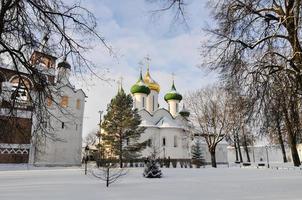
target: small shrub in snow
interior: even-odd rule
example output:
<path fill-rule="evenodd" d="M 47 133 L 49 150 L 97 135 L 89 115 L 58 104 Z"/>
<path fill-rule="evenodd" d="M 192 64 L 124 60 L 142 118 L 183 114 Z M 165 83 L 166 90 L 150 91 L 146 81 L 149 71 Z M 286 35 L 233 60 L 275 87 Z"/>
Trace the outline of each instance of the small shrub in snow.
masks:
<path fill-rule="evenodd" d="M 162 177 L 162 173 L 155 159 L 147 159 L 145 162 L 145 167 L 144 171 L 143 176 L 147 178 L 160 178 Z"/>
<path fill-rule="evenodd" d="M 110 187 L 108 186 L 113 183 L 119 179 L 121 177 L 126 175 L 128 171 L 126 169 L 122 168 L 118 168 L 114 165 L 108 164 L 106 166 L 101 168 L 92 170 L 92 175 L 97 178 L 106 182 L 106 187 Z"/>

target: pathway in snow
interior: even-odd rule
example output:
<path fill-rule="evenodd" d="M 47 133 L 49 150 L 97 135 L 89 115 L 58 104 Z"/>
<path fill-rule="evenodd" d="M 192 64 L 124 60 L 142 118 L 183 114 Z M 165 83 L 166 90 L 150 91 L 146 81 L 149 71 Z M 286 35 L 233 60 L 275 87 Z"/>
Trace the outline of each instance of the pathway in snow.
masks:
<path fill-rule="evenodd" d="M 128 175 L 107 189 L 103 182 L 91 176 L 85 176 L 82 169 L 49 169 L 37 170 L 0 171 L 0 200 L 84 200 L 165 200 L 225 200 L 250 200 L 255 199 L 278 200 L 302 200 L 302 171 L 298 170 L 245 169 L 236 168 L 200 169 L 163 169 L 164 178 L 160 179 L 147 179 L 142 177 L 142 168 L 131 169 Z"/>

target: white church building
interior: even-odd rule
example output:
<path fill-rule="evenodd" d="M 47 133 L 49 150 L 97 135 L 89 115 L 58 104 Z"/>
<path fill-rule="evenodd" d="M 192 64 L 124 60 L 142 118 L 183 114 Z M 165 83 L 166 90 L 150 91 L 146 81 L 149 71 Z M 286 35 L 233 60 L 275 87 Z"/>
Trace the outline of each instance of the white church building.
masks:
<path fill-rule="evenodd" d="M 143 78 L 141 71 L 138 81 L 131 87 L 131 91 L 134 102 L 134 108 L 138 109 L 142 121 L 141 126 L 146 128 L 141 137 L 141 141 L 148 141 L 148 147 L 142 151 L 142 156 L 147 158 L 155 147 L 159 153 L 159 158 L 184 159 L 191 159 L 191 147 L 194 142 L 195 137 L 194 136 L 192 124 L 189 120 L 190 112 L 185 107 L 183 103 L 181 107 L 182 95 L 177 91 L 173 80 L 171 85 L 171 89 L 164 95 L 164 99 L 167 103 L 167 109 L 159 107 L 158 99 L 160 90 L 160 85 L 151 77 L 149 67 Z M 223 143 L 217 146 L 216 156 L 218 163 L 227 163 L 227 143 Z M 202 146 L 204 151 L 204 155 L 206 162 L 210 162 L 210 155 L 207 149 L 207 145 L 203 141 Z"/>
<path fill-rule="evenodd" d="M 25 68 L 20 67 L 19 75 L 11 65 L 0 65 L 0 122 L 2 126 L 0 130 L 0 163 L 26 163 L 38 166 L 64 166 L 81 165 L 81 159 L 82 127 L 83 121 L 84 105 L 86 96 L 82 89 L 77 89 L 69 83 L 69 78 L 71 71 L 71 67 L 64 58 L 62 62 L 57 62 L 57 58 L 44 51 L 44 45 L 41 49 L 34 51 L 30 59 L 32 65 L 38 73 L 37 74 L 43 78 L 41 82 L 46 85 L 52 96 L 41 92 L 41 83 L 36 80 Z M 11 105 L 15 105 L 13 115 L 10 113 Z M 45 44 L 48 41 L 46 37 Z"/>
<path fill-rule="evenodd" d="M 43 137 L 43 133 L 37 133 L 41 137 L 36 139 L 34 134 L 33 141 L 31 150 L 30 161 L 33 164 L 37 166 L 68 166 L 81 165 L 82 141 L 82 129 L 85 100 L 86 96 L 82 89 L 77 89 L 70 83 L 69 79 L 71 71 L 71 65 L 65 60 L 57 64 L 55 82 L 51 88 L 54 94 L 52 100 L 48 99 L 46 101 L 48 112 L 47 116 L 48 120 L 44 130 L 51 136 Z"/>

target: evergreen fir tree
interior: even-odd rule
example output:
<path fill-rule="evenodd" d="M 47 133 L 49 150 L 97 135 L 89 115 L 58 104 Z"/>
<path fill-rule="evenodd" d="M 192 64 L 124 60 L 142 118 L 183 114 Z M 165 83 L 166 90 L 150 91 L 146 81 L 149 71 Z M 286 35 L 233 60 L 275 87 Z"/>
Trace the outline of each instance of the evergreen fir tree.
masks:
<path fill-rule="evenodd" d="M 202 145 L 200 139 L 197 139 L 192 147 L 191 152 L 193 165 L 194 163 L 198 168 L 202 165 L 203 165 L 205 161 L 203 155 L 202 149 Z"/>
<path fill-rule="evenodd" d="M 159 170 L 159 166 L 158 164 L 154 158 L 151 157 L 149 158 L 145 161 L 145 166 L 143 176 L 147 178 L 160 178 L 162 177 L 162 173 L 160 169 Z"/>
<path fill-rule="evenodd" d="M 141 119 L 138 113 L 137 109 L 133 109 L 133 102 L 132 98 L 130 94 L 127 95 L 122 88 L 121 88 L 116 96 L 112 99 L 110 103 L 107 107 L 107 113 L 104 117 L 104 120 L 102 124 L 102 127 L 104 131 L 102 138 L 106 146 L 110 148 L 113 155 L 119 158 L 120 167 L 123 168 L 123 159 L 134 159 L 140 156 L 140 151 L 145 147 L 145 143 L 139 143 L 138 141 L 142 132 L 145 130 L 143 127 L 139 127 Z"/>

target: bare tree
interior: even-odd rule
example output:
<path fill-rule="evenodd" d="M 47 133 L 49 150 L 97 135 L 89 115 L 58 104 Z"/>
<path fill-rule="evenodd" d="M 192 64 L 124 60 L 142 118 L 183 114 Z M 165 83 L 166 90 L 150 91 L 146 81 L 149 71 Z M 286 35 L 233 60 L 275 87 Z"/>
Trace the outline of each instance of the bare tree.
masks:
<path fill-rule="evenodd" d="M 52 53 L 58 57 L 70 56 L 70 61 L 75 63 L 74 67 L 76 71 L 91 70 L 91 63 L 83 56 L 83 52 L 89 50 L 91 42 L 97 40 L 110 49 L 107 45 L 104 40 L 96 31 L 97 24 L 94 16 L 90 11 L 78 4 L 69 5 L 60 0 L 55 0 L 51 1 L 45 0 L 31 0 L 27 1 L 15 0 L 6 1 L 2 0 L 0 10 L 1 15 L 0 20 L 0 33 L 1 37 L 0 44 L 0 49 L 1 61 L 12 64 L 16 71 L 20 71 L 24 69 L 31 74 L 38 74 L 37 69 L 32 67 L 33 63 L 30 62 L 31 53 L 38 48 L 47 48 L 47 51 Z M 45 32 L 47 38 L 51 38 L 51 43 L 47 46 L 42 38 Z M 77 39 L 77 36 L 81 36 L 81 39 Z"/>
<path fill-rule="evenodd" d="M 185 6 L 187 5 L 186 0 L 146 0 L 146 1 L 155 5 L 159 5 L 155 9 L 151 10 L 151 14 L 154 16 L 155 15 L 159 15 L 164 12 L 167 12 L 171 10 L 173 15 L 172 24 L 179 23 L 183 25 L 187 28 L 189 28 L 187 23 Z"/>
<path fill-rule="evenodd" d="M 229 119 L 229 102 L 226 93 L 221 89 L 217 87 L 210 87 L 198 90 L 190 93 L 187 98 L 188 106 L 192 112 L 191 117 L 192 122 L 195 123 L 196 127 L 197 134 L 203 137 L 206 141 L 211 158 L 212 167 L 217 167 L 216 160 L 216 148 L 219 143 L 228 135 L 230 131 L 230 127 L 231 123 Z"/>
<path fill-rule="evenodd" d="M 213 36 L 205 46 L 210 56 L 207 64 L 211 67 L 220 70 L 222 74 L 232 78 L 235 75 L 240 77 L 240 83 L 247 93 L 250 98 L 254 100 L 254 111 L 257 112 L 269 104 L 267 94 L 273 92 L 272 85 L 280 82 L 287 93 L 284 93 L 283 106 L 283 114 L 287 125 L 288 139 L 292 152 L 293 161 L 295 166 L 300 166 L 300 161 L 296 147 L 297 137 L 300 133 L 299 115 L 297 111 L 297 105 L 299 101 L 301 92 L 301 77 L 300 73 L 302 60 L 301 53 L 301 45 L 299 40 L 301 20 L 299 12 L 301 5 L 298 1 L 270 1 L 260 0 L 254 1 L 250 0 L 246 1 L 229 0 L 216 2 L 213 14 L 218 26 L 207 31 Z M 237 64 L 239 60 L 241 64 Z"/>
<path fill-rule="evenodd" d="M 268 110 L 265 120 L 266 118 L 265 124 L 266 122 L 267 132 L 269 133 L 268 137 L 273 144 L 279 144 L 282 152 L 283 158 L 283 162 L 286 163 L 287 159 L 285 147 L 285 138 L 287 133 L 286 130 L 281 104 L 282 104 L 281 99 L 283 98 L 279 95 L 273 94 L 273 96 L 271 96 L 271 102 L 267 109 Z"/>
<path fill-rule="evenodd" d="M 263 118 L 265 114 L 265 108 L 269 103 L 267 94 L 272 91 L 272 85 L 282 83 L 282 90 L 286 91 L 283 95 L 282 111 L 287 132 L 288 142 L 291 149 L 293 161 L 295 166 L 300 166 L 300 161 L 296 147 L 297 139 L 301 135 L 300 120 L 301 117 L 298 111 L 299 103 L 301 101 L 302 87 L 302 80 L 301 75 L 302 65 L 301 28 L 302 20 L 300 12 L 302 5 L 299 0 L 272 1 L 262 0 L 226 0 L 222 1 L 209 1 L 209 6 L 212 11 L 213 26 L 205 30 L 211 38 L 203 44 L 204 65 L 220 72 L 223 78 L 230 79 L 237 78 L 245 94 L 253 101 L 251 111 L 257 116 L 260 112 Z M 177 3 L 177 0 L 165 0 L 164 2 Z M 186 1 L 182 1 L 184 6 Z"/>
<path fill-rule="evenodd" d="M 36 126 L 34 128 L 49 137 L 54 138 L 45 128 L 46 115 L 50 116 L 53 114 L 45 107 L 48 98 L 58 105 L 56 97 L 60 95 L 57 89 L 53 88 L 53 80 L 46 81 L 48 76 L 40 65 L 46 55 L 52 61 L 45 64 L 53 66 L 57 57 L 65 61 L 68 60 L 71 64 L 70 66 L 75 74 L 81 77 L 83 72 L 90 72 L 97 75 L 94 70 L 94 64 L 84 56 L 88 51 L 92 49 L 92 44 L 101 43 L 111 53 L 110 47 L 106 44 L 104 39 L 97 32 L 97 25 L 96 20 L 93 14 L 79 3 L 72 4 L 68 4 L 60 0 L 30 0 L 26 1 L 18 0 L 1 0 L 0 9 L 0 64 L 6 68 L 10 68 L 17 74 L 19 82 L 15 91 L 22 91 L 28 97 L 28 101 L 35 113 Z M 19 106 L 16 97 L 19 95 L 12 95 L 12 103 L 10 103 L 11 111 L 11 115 L 13 115 L 13 110 Z M 29 78 L 33 84 L 29 86 L 27 82 Z M 5 94 L 1 92 L 1 98 Z"/>
<path fill-rule="evenodd" d="M 237 81 L 232 79 L 231 83 L 226 84 L 226 90 L 228 94 L 230 100 L 229 111 L 230 109 L 230 114 L 229 116 L 231 132 L 230 133 L 226 138 L 228 142 L 233 143 L 233 144 L 235 148 L 236 158 L 236 162 L 243 162 L 243 159 L 241 149 L 242 143 L 241 141 L 245 124 L 246 123 L 247 107 L 247 103 L 246 98 L 245 98 L 241 95 L 240 88 Z M 245 149 L 246 150 L 247 146 Z"/>
<path fill-rule="evenodd" d="M 93 176 L 98 178 L 106 182 L 106 187 L 107 187 L 111 186 L 109 185 L 115 182 L 120 178 L 126 175 L 127 175 L 128 170 L 127 170 L 123 168 L 118 168 L 113 164 L 107 163 L 105 166 L 100 169 L 94 169 L 92 170 L 92 174 Z"/>
<path fill-rule="evenodd" d="M 95 130 L 96 131 L 92 131 L 86 136 L 85 137 L 83 143 L 86 145 L 84 146 L 91 145 L 95 145 L 95 144 L 97 140 L 97 131 Z"/>

